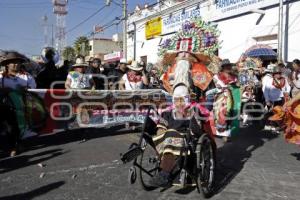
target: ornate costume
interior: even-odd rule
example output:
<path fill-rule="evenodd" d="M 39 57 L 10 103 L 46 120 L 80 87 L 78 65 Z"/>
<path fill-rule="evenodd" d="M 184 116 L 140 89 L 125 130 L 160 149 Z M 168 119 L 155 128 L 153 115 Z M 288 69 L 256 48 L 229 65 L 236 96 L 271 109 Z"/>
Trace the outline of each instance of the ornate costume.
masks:
<path fill-rule="evenodd" d="M 269 118 L 270 121 L 274 121 L 278 123 L 283 127 L 284 127 L 284 137 L 287 142 L 298 145 L 300 146 L 300 101 L 296 101 L 290 108 L 287 108 L 287 112 L 282 106 L 277 106 L 273 108 L 274 115 Z"/>

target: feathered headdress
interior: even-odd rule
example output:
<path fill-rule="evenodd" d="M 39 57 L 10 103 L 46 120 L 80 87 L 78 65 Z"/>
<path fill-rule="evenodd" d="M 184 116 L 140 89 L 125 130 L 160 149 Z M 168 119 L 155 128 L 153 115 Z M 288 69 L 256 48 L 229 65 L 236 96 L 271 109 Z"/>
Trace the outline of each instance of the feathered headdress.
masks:
<path fill-rule="evenodd" d="M 212 60 L 210 59 L 219 48 L 220 47 L 220 43 L 218 39 L 220 32 L 217 28 L 217 25 L 213 25 L 209 23 L 204 22 L 201 18 L 197 18 L 190 21 L 185 22 L 182 27 L 182 29 L 171 38 L 164 41 L 160 46 L 159 52 L 159 56 L 163 57 L 162 59 L 163 65 L 167 66 L 172 65 L 176 58 L 178 53 L 183 52 L 188 52 L 192 54 L 200 61 L 208 63 Z"/>

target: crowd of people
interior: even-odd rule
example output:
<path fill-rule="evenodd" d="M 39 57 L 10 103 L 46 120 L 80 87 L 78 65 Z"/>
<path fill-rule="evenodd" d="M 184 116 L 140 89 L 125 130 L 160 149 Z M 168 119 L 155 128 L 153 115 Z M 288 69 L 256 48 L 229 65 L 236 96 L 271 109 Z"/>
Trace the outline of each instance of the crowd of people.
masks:
<path fill-rule="evenodd" d="M 23 65 L 29 60 L 23 55 L 14 51 L 1 52 L 2 59 L 1 63 L 2 69 L 0 76 L 0 83 L 1 93 L 4 93 L 7 89 L 19 91 L 30 89 L 68 89 L 99 90 L 134 90 L 159 88 L 168 90 L 169 78 L 167 83 L 165 80 L 167 73 L 160 77 L 157 70 L 153 65 L 134 61 L 129 62 L 125 59 L 121 59 L 120 62 L 112 64 L 103 64 L 100 58 L 91 58 L 87 63 L 83 56 L 78 56 L 74 64 L 68 61 L 64 61 L 64 65 L 58 68 L 55 64 L 55 52 L 50 50 L 45 53 L 45 63 L 43 63 L 41 71 L 37 74 L 30 74 Z M 196 94 L 198 100 L 205 97 L 208 102 L 211 96 L 214 98 L 214 94 L 232 84 L 240 86 L 242 107 L 241 115 L 242 123 L 246 127 L 250 122 L 249 109 L 244 109 L 245 105 L 250 106 L 249 102 L 258 102 L 265 106 L 266 110 L 270 110 L 276 106 L 283 106 L 287 101 L 298 93 L 300 89 L 300 60 L 296 59 L 291 64 L 287 65 L 282 63 L 270 62 L 265 66 L 261 66 L 239 67 L 231 63 L 228 59 L 224 59 L 220 64 L 219 72 L 215 74 L 211 74 L 212 81 L 205 91 Z M 225 119 L 226 111 L 218 108 L 216 115 L 218 119 L 216 122 L 217 132 L 220 131 L 219 136 L 229 137 L 229 134 L 225 131 L 227 124 Z M 31 134 L 25 124 L 18 124 L 19 129 L 24 137 Z M 274 128 L 272 124 L 267 123 L 265 128 L 270 129 Z M 15 96 L 14 99 L 21 104 L 22 99 Z M 185 67 L 185 60 L 177 64 Z M 177 55 L 183 57 L 187 59 L 189 55 Z M 21 112 L 19 118 L 26 117 Z M 17 141 L 13 137 L 11 141 Z M 11 154 L 15 155 L 16 151 Z"/>
<path fill-rule="evenodd" d="M 52 51 L 47 52 L 46 56 L 46 62 L 42 63 L 40 72 L 36 74 L 31 74 L 24 68 L 24 63 L 28 62 L 27 58 L 19 53 L 14 51 L 11 51 L 2 56 L 5 57 L 5 61 L 1 65 L 1 80 L 5 82 L 12 82 L 13 78 L 22 83 L 17 83 L 13 86 L 14 90 L 17 85 L 23 88 L 40 89 L 81 89 L 110 90 L 114 90 L 118 89 L 123 90 L 130 90 L 154 88 L 154 84 L 159 85 L 153 82 L 153 76 L 150 78 L 151 68 L 149 72 L 147 72 L 145 63 L 133 61 L 127 62 L 126 58 L 119 61 L 120 62 L 103 64 L 100 58 L 92 58 L 86 63 L 83 56 L 78 56 L 74 64 L 67 60 L 66 59 L 61 67 L 57 67 L 54 60 L 54 52 Z M 7 62 L 18 62 L 15 66 Z"/>

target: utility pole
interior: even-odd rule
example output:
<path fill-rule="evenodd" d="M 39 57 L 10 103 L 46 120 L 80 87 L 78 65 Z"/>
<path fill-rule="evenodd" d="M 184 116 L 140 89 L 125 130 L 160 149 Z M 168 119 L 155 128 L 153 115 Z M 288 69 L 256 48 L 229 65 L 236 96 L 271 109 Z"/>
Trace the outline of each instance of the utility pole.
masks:
<path fill-rule="evenodd" d="M 122 8 L 123 12 L 122 10 L 123 16 L 123 58 L 127 59 L 127 11 L 128 13 L 127 8 L 127 0 L 122 0 Z M 112 0 L 105 0 L 106 7 L 110 5 Z"/>
<path fill-rule="evenodd" d="M 282 62 L 283 42 L 283 0 L 279 0 L 279 13 L 278 30 L 278 62 Z"/>
<path fill-rule="evenodd" d="M 42 18 L 43 22 L 44 34 L 44 47 L 48 47 L 48 19 L 47 15 L 44 15 Z"/>
<path fill-rule="evenodd" d="M 52 30 L 51 35 L 52 33 L 51 40 L 51 47 L 54 47 L 54 26 L 52 23 L 51 28 L 51 32 Z"/>
<path fill-rule="evenodd" d="M 127 0 L 124 0 L 122 1 L 123 5 L 123 56 L 126 60 L 127 58 Z"/>

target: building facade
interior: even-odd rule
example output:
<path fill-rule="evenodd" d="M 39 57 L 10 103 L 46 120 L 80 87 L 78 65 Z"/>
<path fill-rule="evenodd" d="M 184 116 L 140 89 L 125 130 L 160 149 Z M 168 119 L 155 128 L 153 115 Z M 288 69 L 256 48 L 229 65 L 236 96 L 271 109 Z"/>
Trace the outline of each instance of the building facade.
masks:
<path fill-rule="evenodd" d="M 221 33 L 219 38 L 222 43 L 218 53 L 221 58 L 228 58 L 235 63 L 244 52 L 252 46 L 258 44 L 265 44 L 271 46 L 276 52 L 278 48 L 278 38 L 279 4 L 279 0 L 220 0 L 216 1 L 212 0 L 164 0 L 150 6 L 146 6 L 142 8 L 137 7 L 133 13 L 129 16 L 128 23 L 128 59 L 142 60 L 154 63 L 158 61 L 158 49 L 162 41 L 173 36 L 181 27 L 182 23 L 196 17 L 201 17 L 206 21 L 217 24 Z M 283 57 L 284 61 L 291 61 L 296 58 L 300 58 L 300 39 L 298 36 L 300 32 L 300 1 L 284 0 L 283 16 Z"/>
<path fill-rule="evenodd" d="M 90 48 L 89 57 L 97 57 L 101 59 L 102 60 L 104 60 L 104 55 L 109 54 L 115 52 L 119 52 L 121 51 L 121 47 L 120 42 L 114 41 L 112 39 L 100 38 L 94 38 L 89 41 Z"/>

